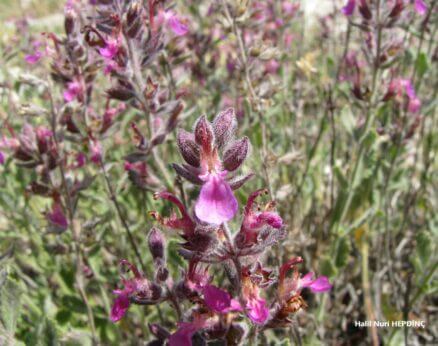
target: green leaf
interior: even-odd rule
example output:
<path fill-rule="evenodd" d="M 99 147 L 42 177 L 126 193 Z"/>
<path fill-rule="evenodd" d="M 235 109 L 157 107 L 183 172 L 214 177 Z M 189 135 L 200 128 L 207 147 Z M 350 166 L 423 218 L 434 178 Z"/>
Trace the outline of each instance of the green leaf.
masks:
<path fill-rule="evenodd" d="M 40 346 L 54 346 L 59 344 L 57 338 L 57 334 L 56 329 L 53 323 L 53 322 L 46 318 L 40 323 L 37 333 L 37 338 L 36 338 L 38 341 L 37 345 Z"/>
<path fill-rule="evenodd" d="M 17 320 L 20 314 L 20 299 L 21 291 L 17 283 L 8 278 L 5 282 L 0 291 L 0 319 L 1 323 L 6 330 L 12 335 L 14 334 L 17 324 Z"/>
<path fill-rule="evenodd" d="M 430 259 L 432 254 L 432 245 L 433 243 L 430 234 L 424 231 L 419 233 L 416 237 L 416 251 L 420 260 L 421 264 L 423 268 L 426 266 Z"/>
<path fill-rule="evenodd" d="M 72 315 L 71 311 L 69 310 L 59 310 L 56 315 L 56 319 L 59 324 L 63 325 L 67 323 L 70 319 Z"/>
<path fill-rule="evenodd" d="M 329 258 L 323 258 L 320 264 L 320 270 L 319 270 L 321 274 L 326 276 L 328 277 L 332 277 L 336 275 L 337 271 L 334 265 L 332 260 Z"/>
<path fill-rule="evenodd" d="M 337 244 L 335 262 L 336 267 L 339 268 L 343 267 L 347 264 L 350 250 L 350 245 L 347 238 L 346 237 L 342 237 L 338 239 Z"/>
<path fill-rule="evenodd" d="M 345 106 L 341 111 L 340 117 L 341 123 L 346 131 L 348 132 L 348 134 L 352 135 L 356 126 L 356 121 L 355 119 L 350 108 L 351 107 Z"/>
<path fill-rule="evenodd" d="M 421 52 L 418 56 L 418 57 L 416 61 L 415 67 L 419 77 L 422 77 L 427 71 L 429 67 L 427 55 L 423 52 Z"/>

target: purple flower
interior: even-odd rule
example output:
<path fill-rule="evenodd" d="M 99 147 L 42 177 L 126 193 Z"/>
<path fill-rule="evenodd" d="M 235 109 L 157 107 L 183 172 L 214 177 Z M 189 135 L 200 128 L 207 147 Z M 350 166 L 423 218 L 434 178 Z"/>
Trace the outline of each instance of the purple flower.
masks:
<path fill-rule="evenodd" d="M 209 173 L 202 177 L 205 182 L 201 189 L 200 194 L 195 206 L 195 214 L 200 220 L 208 223 L 220 225 L 221 224 L 232 219 L 237 212 L 238 208 L 238 203 L 234 195 L 228 182 L 224 179 L 228 171 L 222 171 L 217 173 Z"/>
<path fill-rule="evenodd" d="M 187 34 L 189 30 L 188 26 L 186 25 L 176 13 L 170 10 L 166 10 L 168 11 L 161 11 L 158 16 L 157 24 L 163 23 L 171 29 L 175 35 L 179 36 L 183 36 Z"/>
<path fill-rule="evenodd" d="M 126 313 L 130 305 L 130 303 L 128 295 L 124 294 L 120 294 L 114 301 L 111 311 L 110 318 L 112 322 L 116 322 L 120 320 Z"/>
<path fill-rule="evenodd" d="M 408 103 L 408 111 L 414 114 L 419 112 L 421 108 L 421 102 L 419 98 L 417 97 L 413 98 L 411 98 Z"/>
<path fill-rule="evenodd" d="M 184 236 L 191 236 L 194 232 L 196 226 L 194 222 L 191 218 L 186 209 L 183 203 L 175 196 L 167 191 L 156 193 L 154 195 L 154 199 L 162 198 L 169 201 L 176 205 L 179 210 L 181 214 L 180 218 L 177 217 L 176 213 L 172 213 L 170 217 L 162 217 L 158 212 L 154 211 L 149 212 L 149 214 L 164 226 L 174 229 L 183 230 Z"/>
<path fill-rule="evenodd" d="M 102 158 L 102 146 L 99 141 L 95 140 L 90 140 L 90 144 L 89 148 L 90 152 L 90 159 L 93 163 L 98 164 L 101 162 Z"/>
<path fill-rule="evenodd" d="M 5 157 L 3 152 L 0 151 L 0 164 L 3 165 L 5 161 Z"/>
<path fill-rule="evenodd" d="M 186 323 L 182 322 L 180 323 L 179 324 L 179 329 L 173 334 L 169 337 L 169 346 L 191 346 L 192 344 L 192 339 L 193 335 L 197 332 L 198 328 L 194 325 L 190 323 Z"/>
<path fill-rule="evenodd" d="M 74 167 L 78 168 L 83 167 L 86 163 L 87 158 L 85 154 L 81 152 L 80 152 L 76 154 L 75 158 L 76 162 L 76 166 Z"/>
<path fill-rule="evenodd" d="M 309 273 L 300 278 L 298 285 L 298 289 L 305 288 L 310 288 L 312 292 L 317 293 L 329 291 L 332 287 L 326 276 L 321 276 L 313 280 L 314 273 L 313 272 L 309 272 Z"/>
<path fill-rule="evenodd" d="M 232 178 L 227 176 L 229 172 L 234 172 L 242 165 L 248 153 L 250 144 L 247 137 L 236 140 L 232 140 L 236 125 L 234 110 L 230 108 L 218 114 L 212 123 L 208 122 L 205 116 L 201 116 L 196 123 L 194 133 L 180 130 L 177 136 L 177 142 L 181 153 L 187 164 L 180 165 L 174 164 L 174 168 L 179 175 L 197 185 L 202 185 L 199 198 L 195 206 L 195 213 L 199 220 L 209 223 L 218 225 L 233 218 L 238 209 L 238 203 L 232 191 L 238 188 L 251 178 L 252 174 Z"/>
<path fill-rule="evenodd" d="M 133 273 L 134 277 L 127 279 L 122 277 L 121 280 L 123 285 L 123 289 L 118 289 L 113 291 L 117 296 L 113 304 L 110 315 L 110 319 L 114 322 L 119 321 L 126 313 L 130 305 L 131 299 L 135 302 L 140 302 L 143 304 L 156 304 L 160 301 L 162 292 L 160 286 L 146 279 L 139 271 L 136 266 L 125 260 L 121 260 L 120 265 L 126 266 Z"/>
<path fill-rule="evenodd" d="M 353 14 L 355 7 L 356 3 L 355 0 L 348 0 L 346 4 L 342 9 L 342 13 L 346 15 L 347 16 L 351 16 Z"/>
<path fill-rule="evenodd" d="M 421 15 L 425 15 L 427 12 L 427 6 L 423 0 L 415 0 L 415 4 L 414 4 L 416 12 Z"/>
<path fill-rule="evenodd" d="M 67 88 L 64 92 L 63 95 L 64 99 L 66 102 L 70 102 L 80 97 L 82 93 L 82 86 L 80 82 L 76 81 L 72 81 L 67 84 Z"/>
<path fill-rule="evenodd" d="M 37 63 L 44 55 L 42 49 L 41 51 L 42 42 L 38 40 L 36 40 L 32 43 L 33 49 L 34 47 L 34 52 L 25 56 L 25 60 L 27 63 L 32 65 Z"/>
<path fill-rule="evenodd" d="M 260 189 L 250 194 L 244 210 L 244 216 L 241 228 L 239 232 L 238 241 L 238 246 L 242 248 L 248 246 L 257 242 L 257 237 L 260 231 L 268 227 L 279 230 L 283 227 L 283 221 L 279 214 L 273 211 L 274 206 L 274 202 L 268 202 L 264 208 L 260 208 L 255 203 L 256 198 L 262 194 L 268 192 L 264 189 Z"/>
<path fill-rule="evenodd" d="M 108 40 L 103 48 L 99 48 L 99 52 L 101 56 L 107 59 L 112 59 L 118 54 L 120 47 L 120 41 L 117 39 L 112 39 Z"/>
<path fill-rule="evenodd" d="M 265 323 L 269 316 L 269 310 L 266 304 L 266 301 L 262 298 L 255 298 L 257 299 L 252 299 L 247 302 L 246 306 L 248 317 L 255 323 L 260 325 Z"/>
<path fill-rule="evenodd" d="M 42 57 L 43 56 L 42 52 L 36 51 L 38 52 L 32 53 L 34 54 L 29 54 L 25 56 L 25 61 L 30 64 L 32 65 L 37 63 Z"/>
<path fill-rule="evenodd" d="M 182 322 L 178 323 L 178 330 L 169 337 L 169 346 L 192 346 L 192 338 L 194 334 L 198 331 L 207 327 L 212 324 L 207 320 L 208 317 L 201 315 L 195 315 L 193 322 Z"/>
<path fill-rule="evenodd" d="M 229 293 L 212 285 L 206 285 L 203 290 L 204 297 L 204 301 L 207 307 L 216 312 L 221 313 L 225 313 L 231 311 L 241 311 L 242 309 L 239 302 L 234 299 L 232 299 Z"/>

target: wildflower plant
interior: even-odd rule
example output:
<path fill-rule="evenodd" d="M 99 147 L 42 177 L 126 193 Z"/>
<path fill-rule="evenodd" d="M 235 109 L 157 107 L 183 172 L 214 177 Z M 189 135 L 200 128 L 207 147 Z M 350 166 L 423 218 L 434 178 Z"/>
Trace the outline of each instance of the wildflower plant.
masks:
<path fill-rule="evenodd" d="M 113 345 L 138 344 L 180 346 L 198 345 L 349 344 L 423 344 L 437 339 L 433 321 L 436 268 L 436 99 L 436 0 L 322 0 L 314 7 L 312 1 L 236 0 L 201 1 L 163 0 L 40 0 L 0 4 L 0 266 L 0 344 L 48 344 Z M 401 320 L 420 321 L 421 328 L 377 328 L 378 323 Z M 63 14 L 46 17 L 47 5 Z M 370 328 L 362 328 L 358 322 L 370 321 Z"/>

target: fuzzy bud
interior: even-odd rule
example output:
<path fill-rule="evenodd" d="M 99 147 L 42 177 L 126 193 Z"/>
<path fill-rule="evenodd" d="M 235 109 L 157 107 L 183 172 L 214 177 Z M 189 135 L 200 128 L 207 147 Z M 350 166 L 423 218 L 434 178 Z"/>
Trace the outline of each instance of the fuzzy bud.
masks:
<path fill-rule="evenodd" d="M 205 116 L 201 116 L 197 122 L 195 128 L 195 141 L 200 145 L 201 145 L 206 152 L 211 152 L 213 146 L 214 134 L 211 124 L 208 122 Z"/>
<path fill-rule="evenodd" d="M 111 88 L 106 91 L 106 94 L 107 92 L 109 98 L 118 100 L 123 101 L 127 101 L 134 97 L 134 93 L 130 90 L 126 88 L 122 87 L 117 87 L 119 88 Z"/>
<path fill-rule="evenodd" d="M 184 130 L 180 130 L 177 135 L 177 144 L 182 155 L 185 161 L 192 166 L 199 167 L 200 163 L 200 153 L 198 145 L 194 142 L 194 136 L 190 133 Z"/>
<path fill-rule="evenodd" d="M 131 38 L 136 38 L 139 34 L 140 31 L 142 27 L 141 9 L 141 5 L 139 2 L 135 1 L 133 2 L 132 2 L 128 9 L 124 23 L 124 25 L 126 28 L 127 35 Z"/>
<path fill-rule="evenodd" d="M 224 153 L 223 160 L 223 165 L 225 169 L 229 171 L 233 171 L 237 169 L 245 160 L 248 153 L 249 147 L 249 141 L 248 137 L 243 137 L 243 138 L 233 143 L 229 149 Z"/>
<path fill-rule="evenodd" d="M 236 126 L 236 120 L 235 113 L 233 108 L 229 108 L 224 111 L 219 113 L 216 117 L 213 122 L 213 128 L 215 136 L 217 146 L 220 148 L 224 146 L 228 141 L 233 134 L 235 130 Z"/>
<path fill-rule="evenodd" d="M 366 1 L 367 0 L 362 0 L 360 1 L 359 10 L 360 14 L 362 15 L 364 19 L 369 20 L 372 18 L 372 13 Z"/>
<path fill-rule="evenodd" d="M 71 35 L 74 32 L 75 28 L 75 21 L 77 20 L 77 16 L 75 12 L 71 9 L 68 9 L 65 14 L 65 18 L 64 25 L 67 36 Z"/>
<path fill-rule="evenodd" d="M 152 228 L 149 234 L 148 239 L 148 244 L 150 252 L 154 260 L 163 259 L 164 257 L 164 247 L 165 241 L 163 236 L 161 232 L 156 228 Z"/>
<path fill-rule="evenodd" d="M 398 18 L 404 9 L 404 7 L 403 0 L 396 0 L 396 2 L 389 15 L 389 16 L 391 19 L 395 19 Z"/>

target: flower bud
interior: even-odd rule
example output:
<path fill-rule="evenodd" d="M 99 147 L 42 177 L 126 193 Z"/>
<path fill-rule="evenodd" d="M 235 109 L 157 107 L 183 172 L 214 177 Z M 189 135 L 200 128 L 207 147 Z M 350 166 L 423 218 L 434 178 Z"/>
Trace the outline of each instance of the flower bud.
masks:
<path fill-rule="evenodd" d="M 364 19 L 369 20 L 372 18 L 372 14 L 370 9 L 366 1 L 367 0 L 362 0 L 360 1 L 359 10 L 360 14 L 362 15 Z"/>
<path fill-rule="evenodd" d="M 116 88 L 111 88 L 106 91 L 106 92 L 109 97 L 109 98 L 118 100 L 123 101 L 127 101 L 134 97 L 134 95 L 133 91 L 123 87 L 114 87 Z"/>
<path fill-rule="evenodd" d="M 225 169 L 229 171 L 233 171 L 237 169 L 243 163 L 246 158 L 248 152 L 249 146 L 249 141 L 248 137 L 243 137 L 243 138 L 233 143 L 229 149 L 224 153 L 223 160 L 223 165 Z"/>
<path fill-rule="evenodd" d="M 185 161 L 192 166 L 199 167 L 200 163 L 200 151 L 198 146 L 194 140 L 194 136 L 190 133 L 184 130 L 179 130 L 177 136 L 177 144 L 182 155 Z"/>
<path fill-rule="evenodd" d="M 164 246 L 165 242 L 164 238 L 162 234 L 158 229 L 154 227 L 149 233 L 148 240 L 148 244 L 150 252 L 154 260 L 161 259 L 165 258 L 164 257 Z"/>
<path fill-rule="evenodd" d="M 67 36 L 71 35 L 74 32 L 75 28 L 75 20 L 77 20 L 77 16 L 75 12 L 71 9 L 68 9 L 65 14 L 65 18 L 64 25 Z"/>
<path fill-rule="evenodd" d="M 207 120 L 205 116 L 201 116 L 198 120 L 195 126 L 195 132 L 194 130 L 196 144 L 197 143 L 202 146 L 205 151 L 209 153 L 212 150 L 214 137 L 214 133 L 211 125 Z"/>
<path fill-rule="evenodd" d="M 124 23 L 125 28 L 127 35 L 131 38 L 136 38 L 139 34 L 141 27 L 142 29 L 141 7 L 140 3 L 136 1 L 132 2 L 128 9 Z"/>
<path fill-rule="evenodd" d="M 213 128 L 215 136 L 216 143 L 219 148 L 223 147 L 228 141 L 233 134 L 235 130 L 236 126 L 236 120 L 235 113 L 233 108 L 229 108 L 224 111 L 219 113 L 216 117 L 213 122 Z"/>
<path fill-rule="evenodd" d="M 389 16 L 391 19 L 395 19 L 398 18 L 404 9 L 404 7 L 403 0 L 396 0 L 396 2 L 389 15 Z"/>

